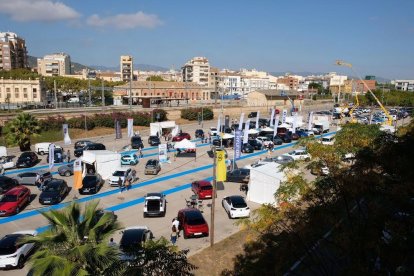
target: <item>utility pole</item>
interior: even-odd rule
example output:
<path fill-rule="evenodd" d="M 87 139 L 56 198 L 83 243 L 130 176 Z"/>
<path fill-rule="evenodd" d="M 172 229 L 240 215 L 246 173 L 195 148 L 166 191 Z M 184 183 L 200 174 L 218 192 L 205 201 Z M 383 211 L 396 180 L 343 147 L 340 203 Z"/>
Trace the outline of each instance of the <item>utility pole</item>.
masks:
<path fill-rule="evenodd" d="M 105 102 L 104 87 L 104 81 L 102 78 L 102 107 L 105 107 Z"/>
<path fill-rule="evenodd" d="M 129 88 L 129 100 L 128 98 L 129 104 L 129 108 L 131 111 L 132 107 L 132 76 L 131 76 Z"/>
<path fill-rule="evenodd" d="M 55 105 L 55 109 L 57 109 L 57 89 L 56 80 L 54 80 L 54 95 Z"/>
<path fill-rule="evenodd" d="M 88 75 L 88 96 L 89 100 L 88 101 L 90 107 L 91 105 L 91 86 L 90 88 L 91 84 L 90 86 L 90 79 Z"/>
<path fill-rule="evenodd" d="M 211 224 L 210 233 L 210 246 L 212 247 L 214 244 L 214 231 L 215 223 L 214 225 L 215 217 L 215 202 L 217 185 L 216 180 L 216 147 L 214 146 L 212 147 L 213 155 L 213 191 L 212 196 L 211 215 L 211 219 L 210 226 Z"/>

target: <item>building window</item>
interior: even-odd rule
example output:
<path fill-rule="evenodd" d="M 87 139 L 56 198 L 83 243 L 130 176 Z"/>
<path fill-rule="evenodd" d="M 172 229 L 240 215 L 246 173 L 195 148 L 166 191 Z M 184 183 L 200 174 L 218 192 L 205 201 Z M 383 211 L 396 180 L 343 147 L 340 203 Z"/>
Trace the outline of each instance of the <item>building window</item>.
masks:
<path fill-rule="evenodd" d="M 27 99 L 28 98 L 28 94 L 26 93 L 24 93 L 24 98 Z"/>
<path fill-rule="evenodd" d="M 26 93 L 27 93 L 27 88 L 23 88 L 23 92 Z"/>
<path fill-rule="evenodd" d="M 33 92 L 33 98 L 37 98 L 37 92 Z"/>
<path fill-rule="evenodd" d="M 6 92 L 10 92 L 12 90 L 9 88 L 10 87 L 6 88 Z"/>

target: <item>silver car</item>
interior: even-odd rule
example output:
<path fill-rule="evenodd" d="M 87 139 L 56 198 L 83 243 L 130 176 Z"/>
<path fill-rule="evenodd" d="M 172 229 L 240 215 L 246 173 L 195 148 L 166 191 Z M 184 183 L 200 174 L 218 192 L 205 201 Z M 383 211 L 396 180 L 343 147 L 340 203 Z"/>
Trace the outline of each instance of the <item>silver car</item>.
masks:
<path fill-rule="evenodd" d="M 44 180 L 51 179 L 52 177 L 51 173 L 47 171 L 43 170 L 37 170 L 39 171 L 26 172 L 18 174 L 14 177 L 19 183 L 19 184 L 30 185 L 36 185 L 36 180 L 38 176 Z"/>

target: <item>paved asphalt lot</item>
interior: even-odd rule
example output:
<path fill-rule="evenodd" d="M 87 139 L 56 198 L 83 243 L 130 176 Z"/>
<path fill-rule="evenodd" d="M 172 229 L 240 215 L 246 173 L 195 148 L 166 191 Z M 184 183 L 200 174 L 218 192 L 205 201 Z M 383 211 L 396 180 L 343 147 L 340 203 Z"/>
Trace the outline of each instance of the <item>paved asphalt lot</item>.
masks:
<path fill-rule="evenodd" d="M 141 225 L 146 225 L 151 229 L 155 237 L 169 237 L 171 228 L 171 221 L 177 214 L 178 210 L 186 207 L 186 200 L 193 194 L 190 188 L 191 181 L 212 178 L 212 165 L 213 159 L 208 157 L 207 152 L 211 146 L 197 141 L 197 159 L 191 158 L 177 158 L 175 162 L 172 153 L 170 153 L 171 164 L 162 164 L 162 171 L 156 176 L 143 175 L 144 165 L 149 158 L 157 158 L 158 150 L 154 147 L 148 147 L 147 143 L 148 131 L 141 131 L 145 147 L 143 159 L 134 167 L 140 179 L 134 183 L 131 190 L 122 193 L 116 188 L 110 187 L 107 182 L 97 195 L 79 195 L 79 202 L 87 202 L 94 199 L 99 199 L 101 207 L 114 211 L 118 215 L 118 219 L 125 227 Z M 33 196 L 33 200 L 20 214 L 0 219 L 0 236 L 20 230 L 35 229 L 43 230 L 47 224 L 45 220 L 38 211 L 45 210 L 44 206 L 40 205 L 37 197 Z M 238 183 L 226 182 L 224 190 L 219 190 L 216 203 L 215 234 L 215 242 L 219 241 L 238 231 L 239 227 L 234 224 L 235 220 L 230 220 L 221 205 L 222 198 L 229 195 L 241 194 Z M 167 196 L 167 213 L 165 217 L 157 218 L 143 218 L 143 196 L 149 192 L 164 192 Z M 181 237 L 176 244 L 181 248 L 190 248 L 190 255 L 199 251 L 209 245 L 209 238 L 202 238 L 185 240 Z M 104 143 L 109 150 L 120 151 L 123 146 L 127 145 L 129 140 L 124 132 L 124 138 L 116 141 L 112 135 L 90 139 Z M 266 156 L 266 152 L 256 151 L 252 154 L 244 154 L 242 160 L 236 161 L 239 167 L 252 163 L 262 157 Z M 294 144 L 284 144 L 276 148 L 272 155 L 276 156 L 291 150 Z M 24 275 L 28 271 L 27 266 L 22 270 L 0 271 L 0 275 Z M 206 220 L 210 226 L 210 206 L 211 200 L 205 200 L 203 211 Z M 62 208 L 68 202 L 72 201 L 76 193 L 72 190 L 62 203 L 51 208 Z M 196 124 L 182 126 L 183 132 L 189 132 L 193 138 L 195 129 L 201 128 Z M 42 156 L 42 161 L 36 166 L 28 170 L 35 170 L 41 167 L 47 169 L 46 156 Z M 28 169 L 8 170 L 5 175 L 11 176 Z M 71 188 L 73 177 L 61 177 L 56 173 L 53 177 L 65 179 Z M 204 130 L 208 131 L 208 127 L 216 125 L 216 121 L 204 122 Z M 255 209 L 260 205 L 248 201 L 250 208 Z M 33 194 L 38 196 L 39 192 L 36 187 L 30 187 Z M 59 143 L 65 150 L 70 149 L 73 156 L 73 146 L 68 147 Z M 115 241 L 119 242 L 121 236 L 118 232 L 114 237 Z M 229 150 L 229 158 L 232 158 L 233 152 Z M 50 171 L 56 172 L 58 165 Z M 13 154 L 13 150 L 9 150 L 9 154 Z"/>

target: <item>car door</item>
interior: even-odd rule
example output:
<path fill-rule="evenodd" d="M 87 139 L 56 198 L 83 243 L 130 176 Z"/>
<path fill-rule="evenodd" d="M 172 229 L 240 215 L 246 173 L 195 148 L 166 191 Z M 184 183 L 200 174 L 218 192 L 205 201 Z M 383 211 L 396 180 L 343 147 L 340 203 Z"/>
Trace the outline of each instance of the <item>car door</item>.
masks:
<path fill-rule="evenodd" d="M 197 182 L 193 182 L 191 188 L 192 186 L 192 189 L 193 193 L 197 194 L 197 187 L 198 183 Z"/>
<path fill-rule="evenodd" d="M 230 199 L 227 197 L 223 199 L 223 206 L 226 212 L 230 212 L 229 211 L 231 207 L 230 206 Z"/>

